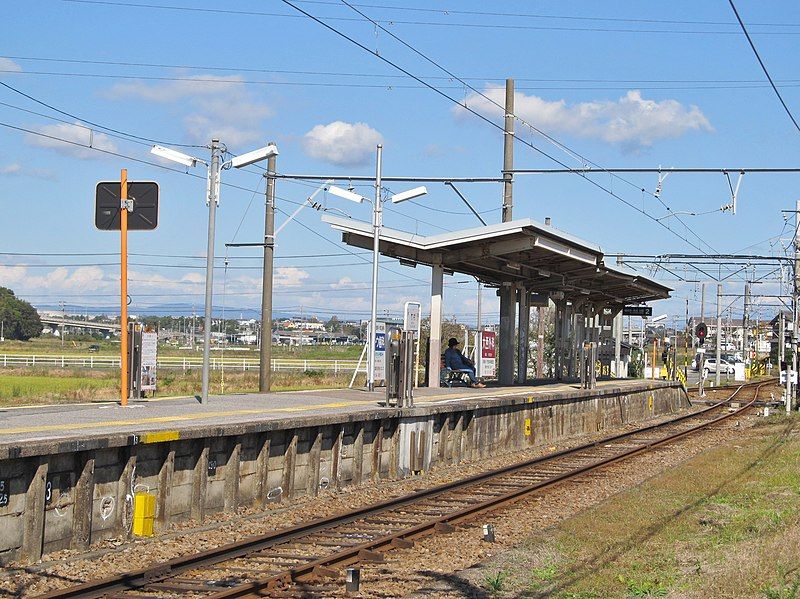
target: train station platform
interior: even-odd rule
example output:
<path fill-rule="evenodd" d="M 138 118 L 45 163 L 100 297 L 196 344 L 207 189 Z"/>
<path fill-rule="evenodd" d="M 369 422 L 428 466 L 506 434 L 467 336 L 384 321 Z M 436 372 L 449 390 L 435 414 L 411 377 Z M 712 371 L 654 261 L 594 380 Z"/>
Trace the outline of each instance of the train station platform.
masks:
<path fill-rule="evenodd" d="M 600 380 L 596 389 L 581 389 L 576 383 L 477 388 L 416 389 L 414 408 L 385 407 L 385 391 L 337 390 L 219 395 L 202 405 L 193 397 L 136 401 L 124 408 L 114 403 L 0 409 L 0 564 L 13 559 L 37 560 L 46 552 L 71 547 L 84 548 L 104 538 L 129 535 L 134 503 L 141 494 L 155 496 L 155 528 L 160 531 L 177 521 L 191 519 L 201 522 L 211 513 L 268 504 L 383 479 L 399 478 L 435 467 L 454 467 L 458 464 L 647 419 L 686 408 L 689 402 L 681 384 L 666 381 Z"/>
<path fill-rule="evenodd" d="M 177 432 L 180 437 L 204 435 L 224 429 L 267 421 L 290 419 L 295 422 L 311 416 L 314 423 L 344 415 L 355 418 L 369 414 L 393 415 L 398 409 L 385 406 L 385 390 L 380 388 L 372 392 L 359 389 L 337 389 L 308 391 L 214 395 L 203 405 L 195 397 L 131 400 L 125 408 L 114 402 L 99 402 L 0 409 L 0 459 L 10 456 L 4 451 L 9 445 L 54 444 L 77 441 L 88 447 L 89 439 L 112 435 L 137 435 L 141 438 L 149 434 L 158 439 Z M 579 384 L 559 383 L 504 387 L 492 386 L 482 389 L 464 387 L 442 388 L 419 388 L 414 390 L 414 405 L 418 410 L 446 403 L 484 403 L 522 398 L 526 401 L 570 397 L 581 391 Z M 642 386 L 642 380 L 607 380 L 598 383 L 598 389 L 636 389 Z"/>

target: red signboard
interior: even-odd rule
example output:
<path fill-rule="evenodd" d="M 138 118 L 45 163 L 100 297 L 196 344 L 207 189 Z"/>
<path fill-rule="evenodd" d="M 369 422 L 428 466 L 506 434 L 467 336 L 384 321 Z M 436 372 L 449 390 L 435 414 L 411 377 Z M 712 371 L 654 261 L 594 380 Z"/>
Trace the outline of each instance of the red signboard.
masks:
<path fill-rule="evenodd" d="M 484 331 L 482 332 L 481 349 L 481 358 L 496 358 L 496 335 L 494 332 Z"/>

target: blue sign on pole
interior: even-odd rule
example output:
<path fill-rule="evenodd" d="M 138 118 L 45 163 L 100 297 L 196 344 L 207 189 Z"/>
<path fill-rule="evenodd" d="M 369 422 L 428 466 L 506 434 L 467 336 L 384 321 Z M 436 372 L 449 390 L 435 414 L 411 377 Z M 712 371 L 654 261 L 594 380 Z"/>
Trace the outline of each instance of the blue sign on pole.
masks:
<path fill-rule="evenodd" d="M 385 343 L 386 336 L 386 332 L 377 332 L 375 338 L 375 351 L 385 351 L 386 347 L 386 341 Z"/>

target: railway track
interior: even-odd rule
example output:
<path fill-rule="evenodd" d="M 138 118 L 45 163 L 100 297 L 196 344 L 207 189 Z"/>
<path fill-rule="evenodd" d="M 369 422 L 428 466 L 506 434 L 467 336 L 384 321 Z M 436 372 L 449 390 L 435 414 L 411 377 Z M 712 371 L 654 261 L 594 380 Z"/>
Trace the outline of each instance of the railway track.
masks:
<path fill-rule="evenodd" d="M 769 382 L 739 386 L 726 400 L 696 412 L 558 452 L 354 510 L 162 563 L 140 570 L 47 593 L 41 598 L 106 597 L 205 597 L 211 598 L 324 596 L 343 591 L 343 568 L 359 562 L 381 562 L 386 551 L 410 547 L 425 535 L 450 532 L 459 524 L 524 499 L 547 488 L 658 447 L 740 414 L 751 408 L 757 400 L 760 389 Z M 735 399 L 743 407 L 733 410 L 723 411 Z"/>

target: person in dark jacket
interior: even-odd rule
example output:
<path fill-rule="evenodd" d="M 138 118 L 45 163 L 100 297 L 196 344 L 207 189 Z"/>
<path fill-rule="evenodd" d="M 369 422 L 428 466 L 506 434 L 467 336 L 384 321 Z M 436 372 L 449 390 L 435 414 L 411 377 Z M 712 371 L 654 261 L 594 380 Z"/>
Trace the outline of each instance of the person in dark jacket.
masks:
<path fill-rule="evenodd" d="M 455 338 L 450 338 L 448 342 L 448 348 L 445 352 L 445 366 L 453 371 L 467 373 L 471 382 L 470 386 L 474 388 L 484 388 L 485 384 L 481 383 L 476 376 L 474 364 L 458 349 L 459 341 Z"/>

